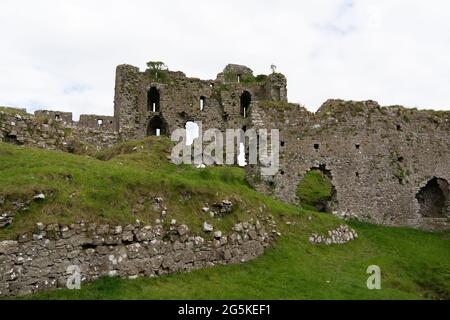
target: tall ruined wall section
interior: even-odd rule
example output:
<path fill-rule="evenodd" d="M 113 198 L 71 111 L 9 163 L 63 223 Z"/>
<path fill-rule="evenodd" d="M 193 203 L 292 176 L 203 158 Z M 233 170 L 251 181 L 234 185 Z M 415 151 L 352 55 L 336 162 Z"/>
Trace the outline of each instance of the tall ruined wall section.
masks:
<path fill-rule="evenodd" d="M 262 181 L 258 178 L 256 169 L 249 170 L 249 179 L 259 190 L 291 203 L 297 204 L 299 200 L 296 195 L 297 186 L 307 171 L 313 168 L 321 168 L 330 171 L 333 184 L 336 190 L 335 212 L 353 215 L 376 223 L 390 225 L 400 225 L 436 229 L 449 227 L 450 202 L 448 185 L 443 187 L 446 198 L 447 214 L 439 217 L 426 217 L 420 214 L 420 208 L 417 196 L 420 190 L 434 177 L 450 182 L 450 112 L 419 111 L 400 107 L 381 107 L 374 101 L 357 102 L 337 100 L 328 100 L 315 115 L 296 105 L 276 104 L 258 108 L 259 121 L 257 125 L 261 127 L 281 129 L 281 167 L 279 173 L 270 181 Z"/>
<path fill-rule="evenodd" d="M 114 110 L 117 121 L 117 130 L 123 139 L 139 139 L 152 134 L 149 129 L 154 118 L 160 120 L 164 129 L 162 134 L 168 134 L 178 128 L 184 128 L 188 121 L 202 122 L 204 130 L 211 128 L 222 130 L 229 128 L 241 128 L 250 124 L 250 113 L 243 116 L 241 108 L 241 96 L 246 91 L 250 94 L 249 111 L 261 100 L 272 99 L 282 101 L 287 100 L 286 79 L 282 74 L 275 74 L 258 78 L 253 76 L 253 72 L 249 68 L 238 65 L 229 65 L 218 75 L 216 80 L 202 80 L 195 78 L 188 78 L 183 72 L 161 71 L 158 75 L 151 71 L 139 72 L 138 68 L 128 65 L 117 66 Z M 149 94 L 151 90 L 156 90 L 158 97 L 158 105 L 154 108 L 150 102 Z"/>

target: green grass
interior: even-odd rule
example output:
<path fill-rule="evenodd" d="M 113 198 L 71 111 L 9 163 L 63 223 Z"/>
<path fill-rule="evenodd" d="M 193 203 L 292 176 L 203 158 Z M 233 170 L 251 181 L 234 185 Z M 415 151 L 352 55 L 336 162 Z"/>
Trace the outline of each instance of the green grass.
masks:
<path fill-rule="evenodd" d="M 10 115 L 30 116 L 32 116 L 29 114 L 25 111 L 21 109 L 13 108 L 4 106 L 0 106 L 0 111 L 4 112 Z"/>
<path fill-rule="evenodd" d="M 331 200 L 332 192 L 332 184 L 330 179 L 323 173 L 319 170 L 312 170 L 307 173 L 299 184 L 297 190 L 297 194 L 300 200 L 301 204 L 312 206 L 314 206 L 320 202 L 327 201 Z"/>
<path fill-rule="evenodd" d="M 204 270 L 200 270 L 187 274 L 177 274 L 154 279 L 142 278 L 135 280 L 127 280 L 112 278 L 103 278 L 92 284 L 83 286 L 80 291 L 63 290 L 34 295 L 32 299 L 450 299 L 450 258 L 448 250 L 450 243 L 449 234 L 432 234 L 414 230 L 389 228 L 357 223 L 351 225 L 360 232 L 360 239 L 342 246 L 313 246 L 308 244 L 306 230 L 314 226 L 315 222 L 308 225 L 304 221 L 296 226 L 291 226 L 277 244 L 262 257 L 242 265 L 222 266 Z M 368 276 L 367 267 L 374 264 L 380 265 L 382 274 L 382 290 L 367 290 L 366 283 Z"/>
<path fill-rule="evenodd" d="M 231 167 L 217 167 L 199 170 L 186 166 L 174 166 L 167 161 L 171 144 L 168 140 L 155 138 L 143 141 L 126 142 L 92 157 L 0 144 L 0 194 L 9 200 L 29 197 L 38 192 L 43 192 L 48 195 L 44 201 L 33 202 L 29 210 L 17 214 L 13 225 L 0 230 L 0 239 L 11 239 L 21 233 L 34 230 L 36 222 L 52 223 L 68 223 L 82 219 L 97 222 L 124 223 L 133 222 L 137 219 L 150 223 L 161 216 L 145 203 L 136 214 L 131 213 L 139 197 L 162 196 L 169 210 L 167 220 L 176 219 L 180 223 L 186 223 L 196 232 L 202 234 L 201 225 L 206 219 L 225 232 L 237 221 L 245 221 L 261 213 L 273 215 L 282 234 L 274 246 L 261 257 L 246 264 L 215 267 L 186 274 L 177 274 L 154 279 L 144 278 L 133 280 L 103 278 L 76 291 L 60 290 L 36 294 L 30 299 L 450 299 L 450 232 L 432 233 L 403 228 L 391 228 L 355 222 L 350 223 L 360 236 L 357 240 L 341 246 L 312 246 L 308 240 L 311 233 L 324 234 L 343 222 L 330 215 L 302 209 L 285 204 L 257 193 L 248 186 L 243 169 Z M 205 216 L 201 209 L 206 203 L 210 204 L 229 198 L 238 205 L 234 212 L 221 220 Z M 382 274 L 382 290 L 372 291 L 366 288 L 367 266 L 380 265 Z"/>
<path fill-rule="evenodd" d="M 237 205 L 233 213 L 222 219 L 215 219 L 213 224 L 224 231 L 229 231 L 236 221 L 256 217 L 264 204 L 265 198 L 247 186 L 244 173 L 241 169 L 216 167 L 200 170 L 187 166 L 178 167 L 167 162 L 171 143 L 168 139 L 148 139 L 144 141 L 133 141 L 118 145 L 93 157 L 76 155 L 55 151 L 46 151 L 4 144 L 0 144 L 0 194 L 11 201 L 18 199 L 30 199 L 34 194 L 42 192 L 48 197 L 45 201 L 33 202 L 28 211 L 18 213 L 13 224 L 0 231 L 0 240 L 15 237 L 20 233 L 33 231 L 37 222 L 67 224 L 81 220 L 122 224 L 133 223 L 138 219 L 145 223 L 154 223 L 155 219 L 160 218 L 160 212 L 152 211 L 151 199 L 155 197 L 164 197 L 164 205 L 168 207 L 167 224 L 172 219 L 188 224 L 194 232 L 202 232 L 202 223 L 210 217 L 201 211 L 203 207 L 228 199 Z M 144 205 L 138 206 L 138 198 L 146 198 Z"/>

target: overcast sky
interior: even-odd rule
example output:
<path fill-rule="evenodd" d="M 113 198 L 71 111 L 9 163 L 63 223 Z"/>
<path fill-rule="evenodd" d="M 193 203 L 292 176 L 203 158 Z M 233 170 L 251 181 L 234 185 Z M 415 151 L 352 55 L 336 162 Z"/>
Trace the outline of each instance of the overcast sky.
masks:
<path fill-rule="evenodd" d="M 442 109 L 450 110 L 450 2 L 443 0 L 336 0 L 286 1 L 238 0 L 209 1 L 89 0 L 0 0 L 0 105 L 25 107 L 30 111 L 42 108 L 74 112 L 76 121 L 80 113 L 113 114 L 115 66 L 126 62 L 143 68 L 148 60 L 162 60 L 173 70 L 180 70 L 191 76 L 207 79 L 214 78 L 227 63 L 245 64 L 254 70 L 255 74 L 270 73 L 270 65 L 274 64 L 288 77 L 288 95 L 290 101 L 304 104 L 308 109 L 314 111 L 328 98 L 338 98 L 360 100 L 374 99 L 385 105 L 400 104 L 412 107 Z"/>

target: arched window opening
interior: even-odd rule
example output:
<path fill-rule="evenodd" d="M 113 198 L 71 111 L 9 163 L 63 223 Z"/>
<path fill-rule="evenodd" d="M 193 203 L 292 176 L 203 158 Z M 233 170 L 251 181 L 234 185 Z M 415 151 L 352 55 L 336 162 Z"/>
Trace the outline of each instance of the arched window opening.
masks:
<path fill-rule="evenodd" d="M 151 87 L 149 91 L 148 92 L 148 110 L 152 112 L 159 112 L 160 110 L 160 95 L 159 90 L 155 87 Z"/>
<path fill-rule="evenodd" d="M 241 96 L 240 99 L 240 109 L 241 117 L 242 115 L 245 119 L 248 116 L 252 98 L 251 94 L 247 91 L 244 91 Z"/>
<path fill-rule="evenodd" d="M 167 135 L 167 125 L 165 121 L 160 117 L 158 116 L 154 116 L 149 122 L 147 128 L 147 136 L 156 136 Z"/>
<path fill-rule="evenodd" d="M 200 98 L 200 111 L 204 111 L 204 110 L 206 103 L 206 97 L 202 96 Z"/>
<path fill-rule="evenodd" d="M 97 125 L 99 126 L 103 125 L 103 119 L 97 119 Z"/>
<path fill-rule="evenodd" d="M 446 180 L 434 177 L 417 193 L 416 198 L 418 200 L 420 207 L 419 212 L 420 216 L 424 217 L 437 218 L 443 218 L 448 217 L 449 213 L 449 185 Z"/>

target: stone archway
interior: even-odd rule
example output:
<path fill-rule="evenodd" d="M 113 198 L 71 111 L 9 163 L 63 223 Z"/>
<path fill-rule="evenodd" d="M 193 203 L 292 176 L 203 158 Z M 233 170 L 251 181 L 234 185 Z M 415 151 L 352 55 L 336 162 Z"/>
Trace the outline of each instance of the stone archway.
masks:
<path fill-rule="evenodd" d="M 416 198 L 420 206 L 419 213 L 420 217 L 433 218 L 443 218 L 448 217 L 449 213 L 449 190 L 449 184 L 446 180 L 436 177 L 431 178 L 424 187 L 422 187 L 416 195 Z"/>
<path fill-rule="evenodd" d="M 154 116 L 149 122 L 147 126 L 147 136 L 155 136 L 168 135 L 168 128 L 167 124 L 165 120 L 159 116 Z"/>
<path fill-rule="evenodd" d="M 314 207 L 317 211 L 332 213 L 337 207 L 337 194 L 335 186 L 333 184 L 331 171 L 327 169 L 325 165 L 321 165 L 318 167 L 312 167 L 304 176 L 297 187 L 297 195 L 300 201 L 300 204 L 307 207 Z"/>

